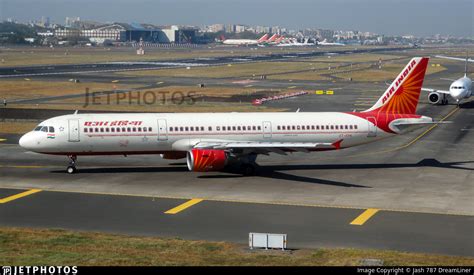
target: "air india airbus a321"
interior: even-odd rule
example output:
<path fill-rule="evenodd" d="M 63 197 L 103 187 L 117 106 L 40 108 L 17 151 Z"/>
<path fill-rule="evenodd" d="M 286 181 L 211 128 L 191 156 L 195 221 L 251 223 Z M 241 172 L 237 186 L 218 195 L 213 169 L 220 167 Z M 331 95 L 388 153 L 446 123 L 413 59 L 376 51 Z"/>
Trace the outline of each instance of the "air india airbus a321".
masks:
<path fill-rule="evenodd" d="M 416 126 L 435 123 L 432 118 L 415 114 L 429 58 L 416 57 L 411 60 L 375 104 L 368 110 L 361 112 L 319 112 L 221 113 L 134 113 L 112 114 L 74 114 L 55 117 L 42 122 L 32 131 L 22 136 L 19 142 L 20 146 L 30 151 L 46 154 L 68 156 L 70 160 L 66 173 L 75 173 L 77 156 L 102 155 L 160 154 L 164 159 L 177 159 L 186 158 L 189 171 L 219 171 L 232 163 L 240 165 L 244 174 L 254 173 L 256 159 L 258 154 L 338 150 L 372 142 L 403 133 Z"/>

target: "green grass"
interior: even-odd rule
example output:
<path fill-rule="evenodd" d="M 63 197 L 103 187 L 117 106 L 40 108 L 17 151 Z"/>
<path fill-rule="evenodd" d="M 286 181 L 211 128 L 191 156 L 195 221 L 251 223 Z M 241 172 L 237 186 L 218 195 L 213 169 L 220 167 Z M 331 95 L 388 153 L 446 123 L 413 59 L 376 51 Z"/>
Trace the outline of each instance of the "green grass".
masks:
<path fill-rule="evenodd" d="M 362 259 L 369 258 L 383 259 L 385 265 L 463 265 L 470 266 L 474 265 L 474 258 L 378 250 L 341 248 L 329 248 L 307 249 L 288 251 L 274 251 L 250 250 L 243 245 L 224 242 L 190 241 L 177 238 L 139 237 L 99 233 L 91 233 L 52 229 L 34 229 L 0 228 L 0 265 L 143 265 L 147 266 L 164 265 L 188 265 L 192 266 L 207 265 L 219 265 L 258 266 L 262 265 L 295 266 L 340 265 L 359 265 Z"/>

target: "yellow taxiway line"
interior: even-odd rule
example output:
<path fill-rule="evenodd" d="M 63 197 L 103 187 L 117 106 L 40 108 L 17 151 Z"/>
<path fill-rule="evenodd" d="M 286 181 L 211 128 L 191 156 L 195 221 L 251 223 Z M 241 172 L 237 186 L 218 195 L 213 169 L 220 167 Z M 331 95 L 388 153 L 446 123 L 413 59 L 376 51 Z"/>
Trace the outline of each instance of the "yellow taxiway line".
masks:
<path fill-rule="evenodd" d="M 380 210 L 378 209 L 370 208 L 366 210 L 356 218 L 349 224 L 353 225 L 362 225 Z"/>
<path fill-rule="evenodd" d="M 3 199 L 0 199 L 0 204 L 3 204 L 20 198 L 37 193 L 43 190 L 37 189 L 32 189 L 18 194 L 7 197 Z"/>
<path fill-rule="evenodd" d="M 4 139 L 0 138 L 0 142 L 6 141 L 6 139 Z"/>
<path fill-rule="evenodd" d="M 204 200 L 203 199 L 199 199 L 195 198 L 196 199 L 192 199 L 180 205 L 165 212 L 165 214 L 176 214 L 196 204 L 197 204 Z"/>

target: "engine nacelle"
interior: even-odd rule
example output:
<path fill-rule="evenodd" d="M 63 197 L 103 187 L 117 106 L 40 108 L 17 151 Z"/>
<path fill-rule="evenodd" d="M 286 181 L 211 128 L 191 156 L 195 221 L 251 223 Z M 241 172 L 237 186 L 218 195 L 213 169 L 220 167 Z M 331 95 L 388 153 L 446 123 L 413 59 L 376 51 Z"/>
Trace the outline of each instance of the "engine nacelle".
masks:
<path fill-rule="evenodd" d="M 169 159 L 173 160 L 186 158 L 186 152 L 178 151 L 173 151 L 171 152 L 167 152 L 163 154 L 160 154 L 160 156 L 164 159 Z"/>
<path fill-rule="evenodd" d="M 189 170 L 198 172 L 217 171 L 222 170 L 226 165 L 228 160 L 228 156 L 224 150 L 199 149 L 193 149 L 187 152 L 187 165 Z"/>
<path fill-rule="evenodd" d="M 442 102 L 443 97 L 440 93 L 436 92 L 431 92 L 430 94 L 429 92 L 428 99 L 431 104 L 441 104 Z"/>

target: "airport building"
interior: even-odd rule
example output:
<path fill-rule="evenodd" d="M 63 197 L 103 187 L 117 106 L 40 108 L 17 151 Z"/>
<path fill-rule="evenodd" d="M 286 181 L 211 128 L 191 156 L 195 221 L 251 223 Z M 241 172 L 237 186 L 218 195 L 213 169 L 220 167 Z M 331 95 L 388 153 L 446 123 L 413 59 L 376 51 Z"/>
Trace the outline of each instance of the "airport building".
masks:
<path fill-rule="evenodd" d="M 196 29 L 190 28 L 182 28 L 177 26 L 173 26 L 162 28 L 160 28 L 150 25 L 116 23 L 98 27 L 93 29 L 72 29 L 68 28 L 62 29 L 56 29 L 54 32 L 54 36 L 58 38 L 65 39 L 81 38 L 88 39 L 92 42 L 103 43 L 106 41 L 115 42 L 137 42 L 143 39 L 143 41 L 155 43 L 194 43 L 196 34 Z"/>

